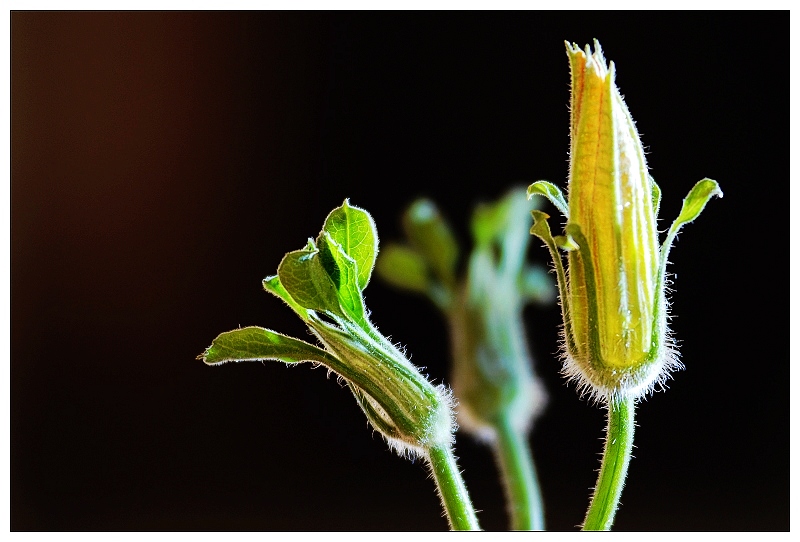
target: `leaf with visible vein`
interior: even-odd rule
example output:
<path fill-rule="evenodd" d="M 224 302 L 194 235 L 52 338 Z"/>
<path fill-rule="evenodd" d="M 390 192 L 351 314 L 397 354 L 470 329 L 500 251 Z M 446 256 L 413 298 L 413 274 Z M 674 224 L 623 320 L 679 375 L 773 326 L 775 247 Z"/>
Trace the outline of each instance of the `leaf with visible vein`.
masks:
<path fill-rule="evenodd" d="M 375 224 L 369 213 L 362 209 L 349 204 L 347 198 L 342 205 L 331 212 L 326 219 L 322 231 L 328 233 L 334 241 L 340 245 L 344 252 L 355 261 L 357 269 L 357 284 L 361 292 L 365 289 L 370 279 L 378 251 L 378 239 Z"/>
<path fill-rule="evenodd" d="M 267 276 L 262 282 L 262 285 L 265 290 L 279 298 L 289 305 L 304 321 L 308 321 L 308 310 L 303 307 L 296 302 L 281 283 L 278 275 Z"/>
<path fill-rule="evenodd" d="M 306 309 L 327 311 L 337 315 L 344 316 L 339 305 L 337 290 L 331 278 L 324 268 L 316 248 L 307 247 L 305 249 L 291 252 L 285 255 L 278 268 L 278 274 L 280 282 L 291 297 L 301 306 Z"/>
<path fill-rule="evenodd" d="M 335 365 L 339 363 L 330 354 L 315 346 L 300 340 L 260 327 L 252 326 L 223 333 L 219 335 L 199 358 L 209 365 L 215 365 L 228 362 L 276 360 L 288 363 L 296 363 L 306 361 L 318 362 L 328 366 Z"/>
<path fill-rule="evenodd" d="M 323 267 L 327 270 L 335 269 L 335 277 L 331 277 L 338 297 L 338 303 L 344 313 L 364 329 L 368 329 L 366 322 L 365 310 L 361 292 L 357 285 L 357 264 L 327 232 L 323 232 L 318 240 L 319 254 Z"/>

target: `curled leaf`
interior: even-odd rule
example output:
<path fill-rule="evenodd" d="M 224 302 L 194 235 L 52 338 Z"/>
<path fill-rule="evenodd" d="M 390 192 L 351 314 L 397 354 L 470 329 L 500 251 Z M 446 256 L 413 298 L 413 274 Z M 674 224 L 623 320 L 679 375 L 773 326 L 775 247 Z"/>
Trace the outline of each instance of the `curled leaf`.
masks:
<path fill-rule="evenodd" d="M 327 232 L 334 241 L 339 244 L 344 252 L 355 261 L 357 268 L 357 284 L 361 292 L 365 289 L 369 281 L 375 262 L 378 250 L 378 238 L 374 221 L 369 213 L 362 209 L 349 204 L 349 200 L 345 199 L 343 205 L 333 210 L 325 220 L 322 231 Z"/>
<path fill-rule="evenodd" d="M 679 215 L 669 230 L 677 232 L 685 224 L 693 221 L 703 210 L 710 199 L 714 196 L 723 197 L 721 189 L 716 181 L 707 178 L 698 182 L 684 199 L 681 211 Z"/>
<path fill-rule="evenodd" d="M 549 182 L 541 180 L 534 183 L 529 186 L 527 192 L 528 199 L 535 195 L 540 195 L 545 197 L 550 200 L 553 205 L 557 207 L 560 212 L 567 218 L 569 218 L 569 208 L 567 203 L 560 188 Z"/>
<path fill-rule="evenodd" d="M 330 235 L 326 230 L 319 237 L 320 258 L 323 266 L 328 273 L 335 287 L 338 300 L 338 305 L 346 315 L 364 329 L 367 329 L 365 310 L 361 291 L 358 286 L 358 265 Z"/>
<path fill-rule="evenodd" d="M 662 245 L 660 253 L 659 272 L 659 280 L 660 288 L 663 290 L 666 279 L 666 267 L 670 250 L 676 236 L 683 225 L 691 222 L 699 216 L 712 196 L 723 197 L 721 189 L 716 181 L 707 178 L 698 182 L 684 199 L 681 211 L 671 226 L 666 238 Z"/>
<path fill-rule="evenodd" d="M 318 249 L 311 244 L 304 249 L 291 252 L 285 255 L 278 268 L 278 274 L 280 282 L 291 297 L 302 307 L 306 309 L 327 311 L 337 315 L 344 316 L 339 305 L 337 289 L 328 273 L 323 266 Z"/>

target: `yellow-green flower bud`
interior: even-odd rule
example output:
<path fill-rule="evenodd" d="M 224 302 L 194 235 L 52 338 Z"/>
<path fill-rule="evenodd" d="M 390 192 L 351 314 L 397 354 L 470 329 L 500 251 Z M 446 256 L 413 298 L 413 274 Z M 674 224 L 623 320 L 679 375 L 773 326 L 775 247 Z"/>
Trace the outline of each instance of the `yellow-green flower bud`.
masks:
<path fill-rule="evenodd" d="M 557 260 L 565 325 L 565 373 L 593 396 L 609 398 L 642 395 L 667 378 L 670 370 L 680 366 L 667 329 L 667 305 L 664 293 L 664 279 L 667 251 L 679 227 L 696 217 L 712 195 L 721 195 L 716 182 L 706 179 L 697 184 L 684 203 L 684 209 L 668 235 L 663 247 L 659 247 L 656 225 L 660 191 L 648 172 L 643 149 L 635 125 L 615 83 L 615 67 L 607 64 L 599 45 L 595 41 L 595 52 L 566 43 L 571 69 L 571 141 L 568 204 L 555 186 L 541 181 L 529 187 L 529 193 L 547 196 L 568 218 L 564 236 L 552 238 L 543 213 L 534 211 L 535 225 L 531 232 L 543 238 Z M 568 274 L 563 272 L 555 245 L 568 252 Z"/>
<path fill-rule="evenodd" d="M 570 253 L 570 298 L 574 336 L 589 339 L 575 341 L 574 361 L 603 386 L 619 372 L 646 365 L 655 346 L 653 333 L 658 264 L 658 249 L 652 199 L 652 183 L 647 172 L 644 154 L 634 123 L 615 84 L 614 66 L 607 67 L 599 46 L 593 54 L 568 45 L 572 76 L 572 140 L 569 187 L 570 223 L 582 231 L 588 251 Z M 596 345 L 590 336 L 589 295 L 596 299 Z M 594 276 L 592 283 L 587 285 L 586 266 L 581 259 L 584 252 L 590 258 Z"/>

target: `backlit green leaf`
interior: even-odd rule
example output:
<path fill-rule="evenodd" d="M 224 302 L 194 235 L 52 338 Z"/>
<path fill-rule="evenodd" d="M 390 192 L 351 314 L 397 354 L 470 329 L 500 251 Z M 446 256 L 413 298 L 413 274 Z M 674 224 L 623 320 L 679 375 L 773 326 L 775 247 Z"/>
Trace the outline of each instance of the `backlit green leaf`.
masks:
<path fill-rule="evenodd" d="M 682 226 L 694 220 L 703 210 L 710 199 L 714 196 L 722 197 L 722 193 L 717 182 L 707 178 L 698 182 L 684 199 L 681 211 L 679 215 L 672 224 L 664 241 L 661 247 L 660 262 L 660 268 L 659 275 L 662 289 L 666 279 L 666 267 L 670 250 L 674 240 Z"/>
<path fill-rule="evenodd" d="M 264 278 L 262 282 L 262 285 L 265 290 L 279 298 L 285 302 L 304 320 L 308 321 L 308 311 L 297 303 L 286 290 L 281 283 L 278 274 Z"/>
<path fill-rule="evenodd" d="M 275 360 L 290 363 L 309 361 L 319 362 L 327 366 L 334 365 L 338 363 L 331 355 L 319 348 L 303 341 L 289 337 L 267 329 L 253 326 L 226 332 L 219 335 L 199 358 L 209 365 L 213 365 L 229 362 Z"/>
<path fill-rule="evenodd" d="M 325 230 L 318 238 L 319 254 L 323 267 L 328 273 L 336 290 L 339 305 L 349 317 L 363 328 L 367 330 L 365 311 L 363 300 L 357 281 L 357 264 L 331 236 Z"/>
<path fill-rule="evenodd" d="M 306 309 L 328 311 L 334 314 L 343 315 L 339 305 L 337 291 L 331 278 L 323 267 L 318 251 L 311 241 L 308 247 L 301 250 L 291 252 L 285 255 L 279 266 L 278 271 L 280 282 L 291 297 L 302 307 Z"/>
<path fill-rule="evenodd" d="M 703 210 L 710 199 L 714 196 L 722 197 L 722 193 L 717 182 L 706 178 L 697 183 L 683 201 L 681 212 L 670 229 L 676 231 L 685 224 L 693 221 Z"/>
<path fill-rule="evenodd" d="M 339 244 L 346 254 L 355 261 L 357 268 L 357 285 L 362 292 L 368 284 L 375 262 L 378 250 L 378 239 L 375 224 L 370 214 L 364 210 L 349 204 L 349 200 L 345 200 L 342 206 L 333 210 L 326 219 L 323 228 L 323 232 L 327 232 L 335 242 Z"/>

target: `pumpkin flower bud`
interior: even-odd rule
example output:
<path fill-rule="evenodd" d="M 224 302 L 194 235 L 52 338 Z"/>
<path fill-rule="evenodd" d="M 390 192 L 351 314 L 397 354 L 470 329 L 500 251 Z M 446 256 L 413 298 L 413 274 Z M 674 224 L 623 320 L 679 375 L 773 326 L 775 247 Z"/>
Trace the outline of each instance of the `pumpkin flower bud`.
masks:
<path fill-rule="evenodd" d="M 540 180 L 529 187 L 528 196 L 545 195 L 567 216 L 565 236 L 552 237 L 544 212 L 534 211 L 534 225 L 531 232 L 546 241 L 556 264 L 564 321 L 565 375 L 579 382 L 579 388 L 595 397 L 614 398 L 640 397 L 665 381 L 671 370 L 681 367 L 667 325 L 667 304 L 665 294 L 665 270 L 669 248 L 680 227 L 698 216 L 712 195 L 722 196 L 717 183 L 709 179 L 701 180 L 685 199 L 682 211 L 670 230 L 663 245 L 659 246 L 656 222 L 661 192 L 648 172 L 643 149 L 633 120 L 616 85 L 614 63 L 608 65 L 596 40 L 594 52 L 566 43 L 571 69 L 571 140 L 568 203 L 555 185 Z M 556 246 L 568 252 L 568 273 L 564 272 Z"/>

